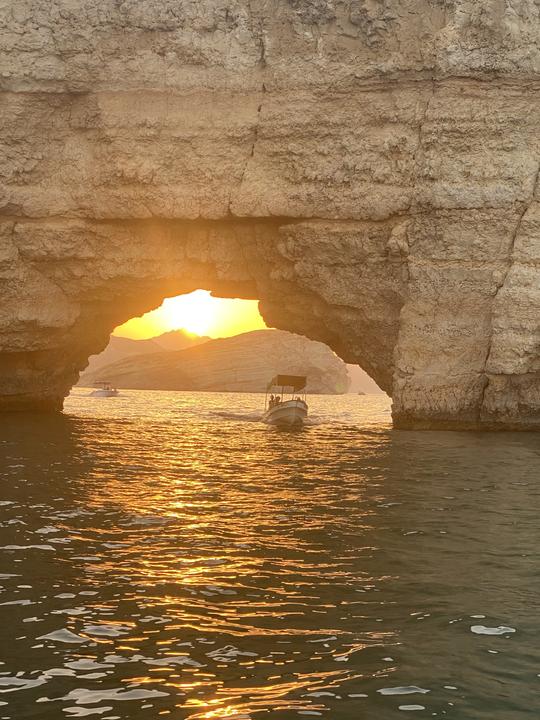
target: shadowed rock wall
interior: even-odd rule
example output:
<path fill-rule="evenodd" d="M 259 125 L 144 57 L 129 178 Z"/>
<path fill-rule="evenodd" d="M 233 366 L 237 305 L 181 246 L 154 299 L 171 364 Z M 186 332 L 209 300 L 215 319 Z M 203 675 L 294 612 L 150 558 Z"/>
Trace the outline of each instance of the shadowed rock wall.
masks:
<path fill-rule="evenodd" d="M 537 200 L 540 159 L 540 9 L 533 0 L 203 0 L 124 0 L 29 0 L 0 5 L 0 405 L 4 408 L 57 408 L 91 355 L 104 347 L 112 327 L 159 304 L 164 297 L 203 287 L 223 295 L 258 298 L 267 323 L 326 342 L 348 362 L 360 363 L 394 399 L 394 421 L 398 427 L 540 428 L 540 207 Z"/>

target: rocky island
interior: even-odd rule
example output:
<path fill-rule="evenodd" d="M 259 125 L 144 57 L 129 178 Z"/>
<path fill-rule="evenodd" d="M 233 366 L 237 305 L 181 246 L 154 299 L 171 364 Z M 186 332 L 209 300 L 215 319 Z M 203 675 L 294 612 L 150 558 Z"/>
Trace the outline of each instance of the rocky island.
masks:
<path fill-rule="evenodd" d="M 271 378 L 280 372 L 295 375 L 308 375 L 308 392 L 335 394 L 346 392 L 350 382 L 345 364 L 326 345 L 283 331 L 261 330 L 241 334 L 233 337 L 207 341 L 182 350 L 149 352 L 130 356 L 107 365 L 100 366 L 92 372 L 83 374 L 78 384 L 89 386 L 100 380 L 106 380 L 120 388 L 166 390 L 185 390 L 263 392 Z"/>
<path fill-rule="evenodd" d="M 112 335 L 106 348 L 100 353 L 89 358 L 88 365 L 79 379 L 78 385 L 84 384 L 90 378 L 99 379 L 99 371 L 103 368 L 132 356 L 163 352 L 167 350 L 182 350 L 208 341 L 211 338 L 193 335 L 176 330 L 148 339 L 136 339 Z"/>

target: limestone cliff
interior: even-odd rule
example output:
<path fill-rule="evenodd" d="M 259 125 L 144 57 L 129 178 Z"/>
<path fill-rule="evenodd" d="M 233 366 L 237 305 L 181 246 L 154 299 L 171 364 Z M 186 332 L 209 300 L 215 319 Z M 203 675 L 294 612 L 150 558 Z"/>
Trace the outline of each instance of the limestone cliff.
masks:
<path fill-rule="evenodd" d="M 326 342 L 346 361 L 360 364 L 393 399 L 394 424 L 409 428 L 540 428 L 540 102 L 540 6 L 533 0 L 31 0 L 0 3 L 0 404 L 3 409 L 57 409 L 90 355 L 103 349 L 117 324 L 159 305 L 163 298 L 202 287 L 226 296 L 258 298 L 266 323 Z"/>
<path fill-rule="evenodd" d="M 81 384 L 91 386 L 96 380 L 107 380 L 120 388 L 168 390 L 187 390 L 263 392 L 271 378 L 279 373 L 304 375 L 308 377 L 308 391 L 314 393 L 326 393 L 333 394 L 347 392 L 349 381 L 346 366 L 327 346 L 287 332 L 267 330 L 260 330 L 222 339 L 212 340 L 184 350 L 141 354 L 123 359 L 82 376 Z"/>

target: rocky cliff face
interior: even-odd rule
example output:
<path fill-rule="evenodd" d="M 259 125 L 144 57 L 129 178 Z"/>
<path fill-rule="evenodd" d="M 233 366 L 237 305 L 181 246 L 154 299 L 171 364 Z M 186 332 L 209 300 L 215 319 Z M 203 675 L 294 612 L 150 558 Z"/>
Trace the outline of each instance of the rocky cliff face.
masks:
<path fill-rule="evenodd" d="M 82 376 L 81 383 L 90 386 L 96 381 L 104 379 L 121 388 L 168 390 L 184 390 L 264 392 L 271 378 L 279 373 L 308 376 L 308 392 L 333 394 L 347 392 L 349 381 L 346 365 L 327 346 L 287 332 L 268 330 L 260 330 L 241 334 L 233 337 L 208 341 L 200 345 L 183 350 L 141 354 L 123 359 Z"/>
<path fill-rule="evenodd" d="M 533 0 L 149 0 L 29 0 L 0 6 L 0 404 L 4 409 L 57 408 L 91 355 L 103 349 L 113 326 L 161 304 L 162 298 L 203 287 L 226 296 L 258 298 L 267 323 L 326 342 L 348 362 L 361 364 L 392 397 L 395 425 L 410 428 L 540 428 L 540 214 L 539 195 L 540 143 L 540 7 Z"/>

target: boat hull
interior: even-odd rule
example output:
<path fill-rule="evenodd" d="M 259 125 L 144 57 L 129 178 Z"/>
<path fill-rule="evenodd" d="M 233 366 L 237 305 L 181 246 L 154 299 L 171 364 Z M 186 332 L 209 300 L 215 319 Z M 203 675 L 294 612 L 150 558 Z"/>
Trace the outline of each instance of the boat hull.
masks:
<path fill-rule="evenodd" d="M 307 419 L 308 407 L 306 403 L 300 400 L 287 401 L 267 410 L 264 414 L 262 420 L 267 424 L 282 427 L 299 427 L 303 425 Z"/>
<path fill-rule="evenodd" d="M 101 390 L 96 390 L 91 393 L 90 394 L 91 397 L 115 397 L 119 394 L 117 390 L 105 390 L 99 389 Z"/>

